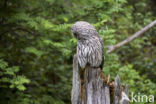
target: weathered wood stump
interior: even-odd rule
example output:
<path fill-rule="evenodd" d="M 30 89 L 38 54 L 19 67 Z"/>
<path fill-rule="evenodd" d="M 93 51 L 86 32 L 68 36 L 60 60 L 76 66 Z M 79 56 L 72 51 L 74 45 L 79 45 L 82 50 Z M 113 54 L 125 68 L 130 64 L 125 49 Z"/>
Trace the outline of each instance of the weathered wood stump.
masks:
<path fill-rule="evenodd" d="M 121 86 L 120 81 L 120 77 L 117 75 L 114 82 L 111 83 L 105 80 L 105 78 L 100 68 L 92 68 L 88 66 L 83 70 L 85 70 L 83 74 L 85 75 L 81 75 L 80 70 L 78 66 L 77 56 L 75 54 L 73 61 L 73 82 L 71 100 L 72 100 L 72 104 L 129 104 L 129 102 L 123 98 L 124 94 L 128 95 L 128 85 L 124 86 L 126 87 Z M 79 77 L 82 76 L 83 76 L 83 79 Z"/>

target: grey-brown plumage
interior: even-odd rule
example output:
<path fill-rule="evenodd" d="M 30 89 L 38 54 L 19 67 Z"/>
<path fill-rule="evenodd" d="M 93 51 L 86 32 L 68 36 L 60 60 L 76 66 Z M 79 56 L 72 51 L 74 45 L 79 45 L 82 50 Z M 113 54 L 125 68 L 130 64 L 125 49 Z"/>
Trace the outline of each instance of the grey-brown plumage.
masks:
<path fill-rule="evenodd" d="M 101 67 L 101 69 L 102 69 L 104 61 L 104 50 L 102 38 L 101 39 L 99 35 L 98 34 L 98 33 L 94 27 L 95 26 L 93 26 L 87 22 L 83 21 L 79 21 L 75 23 L 72 27 L 72 32 L 77 39 L 78 39 L 77 48 L 77 53 L 79 66 L 82 68 L 86 68 L 84 67 L 88 64 L 92 67 Z"/>

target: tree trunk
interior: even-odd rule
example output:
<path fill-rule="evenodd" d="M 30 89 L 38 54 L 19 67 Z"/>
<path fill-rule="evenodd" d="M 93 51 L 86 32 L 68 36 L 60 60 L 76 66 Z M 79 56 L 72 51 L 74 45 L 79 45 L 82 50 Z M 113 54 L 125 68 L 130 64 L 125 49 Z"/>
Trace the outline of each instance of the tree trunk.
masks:
<path fill-rule="evenodd" d="M 72 94 L 71 98 L 72 102 L 72 104 L 129 104 L 129 102 L 122 99 L 122 92 L 126 93 L 128 96 L 128 87 L 127 85 L 124 89 L 121 85 L 120 82 L 120 78 L 118 75 L 115 79 L 115 82 L 110 83 L 106 79 L 103 74 L 100 68 L 92 68 L 88 66 L 84 69 L 84 71 L 83 75 L 81 75 L 80 70 L 78 66 L 77 56 L 75 54 L 73 62 L 73 79 Z M 79 76 L 83 76 L 82 78 Z"/>

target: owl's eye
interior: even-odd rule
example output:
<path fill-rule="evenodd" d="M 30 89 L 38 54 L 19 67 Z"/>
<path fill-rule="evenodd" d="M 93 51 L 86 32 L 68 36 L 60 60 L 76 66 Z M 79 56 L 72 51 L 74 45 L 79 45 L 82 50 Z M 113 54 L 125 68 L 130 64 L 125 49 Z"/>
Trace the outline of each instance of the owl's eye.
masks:
<path fill-rule="evenodd" d="M 77 39 L 78 35 L 77 33 L 73 33 L 74 37 L 76 37 Z"/>

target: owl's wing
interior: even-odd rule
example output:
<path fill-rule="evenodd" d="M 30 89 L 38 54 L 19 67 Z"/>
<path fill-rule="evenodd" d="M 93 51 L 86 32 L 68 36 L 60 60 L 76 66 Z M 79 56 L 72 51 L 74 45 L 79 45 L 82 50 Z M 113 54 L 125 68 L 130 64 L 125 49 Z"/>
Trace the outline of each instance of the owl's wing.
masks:
<path fill-rule="evenodd" d="M 100 66 L 101 70 L 103 69 L 104 61 L 104 45 L 103 40 L 104 39 L 100 38 L 100 41 L 102 49 L 102 62 Z"/>
<path fill-rule="evenodd" d="M 81 41 L 79 41 L 77 45 L 77 49 L 78 61 L 81 68 L 85 68 L 86 64 L 88 64 L 93 67 L 100 67 L 101 69 L 103 68 L 104 58 L 104 53 L 103 42 L 101 38 L 95 37 L 89 40 Z"/>
<path fill-rule="evenodd" d="M 90 43 L 88 47 L 89 49 L 88 56 L 87 60 L 88 59 L 89 64 L 93 67 L 101 67 L 102 69 L 103 63 L 103 44 L 102 40 L 98 37 L 95 37 L 89 40 L 91 41 L 88 43 Z"/>
<path fill-rule="evenodd" d="M 82 68 L 86 68 L 85 67 L 87 63 L 87 58 L 88 50 L 87 52 L 88 49 L 87 48 L 89 47 L 85 46 L 87 45 L 81 42 L 78 42 L 77 47 L 77 48 L 78 62 L 80 67 Z"/>

